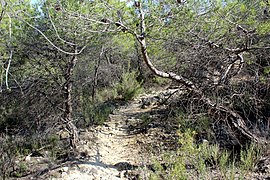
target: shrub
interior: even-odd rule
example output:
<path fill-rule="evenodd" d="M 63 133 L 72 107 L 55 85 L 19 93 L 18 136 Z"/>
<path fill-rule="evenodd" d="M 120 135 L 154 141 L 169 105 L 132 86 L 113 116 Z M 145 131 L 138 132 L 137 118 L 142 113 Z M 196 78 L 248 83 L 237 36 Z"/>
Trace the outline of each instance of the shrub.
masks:
<path fill-rule="evenodd" d="M 90 101 L 86 104 L 85 104 L 83 108 L 84 108 L 83 113 L 84 111 L 84 121 L 85 121 L 83 125 L 85 127 L 90 126 L 94 124 L 98 125 L 102 125 L 108 118 L 110 113 L 111 114 L 115 108 L 115 106 L 113 103 L 107 102 L 98 102 L 94 103 Z"/>
<path fill-rule="evenodd" d="M 2 177 L 4 179 L 8 178 L 10 174 L 12 169 L 15 165 L 15 161 L 16 153 L 15 149 L 13 146 L 11 139 L 7 136 L 4 136 L 0 137 L 0 173 L 0 177 Z"/>
<path fill-rule="evenodd" d="M 237 159 L 236 156 L 231 157 L 232 153 L 228 150 L 220 150 L 217 144 L 212 145 L 207 142 L 203 142 L 202 144 L 196 144 L 195 141 L 196 132 L 190 129 L 186 129 L 178 132 L 179 138 L 179 142 L 180 146 L 178 150 L 174 154 L 169 156 L 170 158 L 164 161 L 168 162 L 168 168 L 166 171 L 162 169 L 160 165 L 155 162 L 155 173 L 150 174 L 152 179 L 157 179 L 161 176 L 166 177 L 165 179 L 208 179 L 212 179 L 211 174 L 211 167 L 216 169 L 214 176 L 223 179 L 235 179 L 236 175 L 240 178 L 245 178 L 247 171 L 253 171 L 256 164 L 258 160 L 261 155 L 261 149 L 253 144 L 247 145 L 248 146 L 240 151 L 240 160 Z M 162 157 L 168 157 L 166 154 Z"/>
<path fill-rule="evenodd" d="M 112 87 L 108 87 L 104 88 L 100 90 L 96 93 L 96 101 L 99 102 L 103 102 L 112 100 L 116 99 L 118 95 L 116 89 Z"/>
<path fill-rule="evenodd" d="M 255 169 L 256 164 L 260 158 L 262 154 L 260 147 L 256 146 L 254 143 L 250 143 L 252 144 L 248 145 L 246 149 L 241 151 L 240 156 L 240 161 L 241 165 L 240 166 L 242 170 L 246 171 L 251 170 L 251 171 Z"/>
<path fill-rule="evenodd" d="M 136 79 L 136 78 L 138 75 L 138 73 L 134 71 L 130 72 L 127 72 L 122 74 L 121 81 L 115 84 L 115 87 L 118 95 L 126 101 L 133 99 L 135 97 L 142 92 L 143 88 L 142 87 L 142 83 L 138 82 Z"/>

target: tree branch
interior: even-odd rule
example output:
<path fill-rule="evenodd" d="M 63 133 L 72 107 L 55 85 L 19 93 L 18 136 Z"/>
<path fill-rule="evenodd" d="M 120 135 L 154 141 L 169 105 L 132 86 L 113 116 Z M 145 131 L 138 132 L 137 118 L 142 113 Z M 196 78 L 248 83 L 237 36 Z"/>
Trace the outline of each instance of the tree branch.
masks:
<path fill-rule="evenodd" d="M 175 80 L 186 86 L 189 90 L 193 92 L 207 105 L 216 110 L 224 113 L 228 113 L 230 116 L 229 115 L 230 124 L 237 129 L 245 136 L 249 139 L 259 143 L 268 143 L 268 141 L 264 139 L 258 137 L 250 131 L 245 122 L 243 118 L 239 114 L 227 107 L 221 104 L 219 104 L 207 97 L 205 95 L 193 82 L 181 76 L 171 72 L 164 72 L 160 70 L 157 69 L 152 63 L 149 57 L 147 52 L 147 48 L 145 36 L 146 28 L 144 16 L 144 13 L 142 9 L 141 4 L 138 8 L 140 16 L 141 27 L 140 28 L 141 32 L 141 36 L 139 36 L 135 33 L 131 33 L 136 36 L 137 40 L 140 42 L 142 55 L 145 62 L 149 69 L 156 75 L 164 78 L 168 78 L 174 80 Z M 232 52 L 237 52 L 237 55 L 238 54 L 243 51 L 240 49 L 227 49 Z M 239 57 L 241 62 L 243 61 L 243 58 Z"/>
<path fill-rule="evenodd" d="M 61 38 L 58 32 L 56 27 L 55 26 L 54 22 L 53 22 L 50 14 L 47 7 L 46 7 L 49 19 L 53 27 L 58 38 L 65 43 L 71 45 L 71 46 L 75 46 L 77 44 L 69 42 Z"/>
<path fill-rule="evenodd" d="M 25 23 L 32 28 L 39 32 L 52 46 L 61 52 L 65 54 L 72 55 L 78 55 L 82 53 L 82 52 L 86 47 L 86 45 L 81 48 L 79 52 L 73 53 L 75 52 L 69 52 L 62 49 L 54 44 L 41 30 L 32 25 L 26 21 L 20 18 L 18 19 Z"/>

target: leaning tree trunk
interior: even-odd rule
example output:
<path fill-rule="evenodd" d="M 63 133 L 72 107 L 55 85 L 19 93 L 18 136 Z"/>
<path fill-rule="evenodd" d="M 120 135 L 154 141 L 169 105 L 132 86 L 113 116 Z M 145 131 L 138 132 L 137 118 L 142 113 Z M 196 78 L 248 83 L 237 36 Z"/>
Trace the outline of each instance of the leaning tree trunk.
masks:
<path fill-rule="evenodd" d="M 75 48 L 75 52 L 73 56 L 69 61 L 66 68 L 66 72 L 64 78 L 65 78 L 64 91 L 64 96 L 65 100 L 64 105 L 64 113 L 63 117 L 66 128 L 69 134 L 70 146 L 75 149 L 77 145 L 79 140 L 77 128 L 76 127 L 72 121 L 72 88 L 73 84 L 72 79 L 73 71 L 77 61 L 77 48 Z"/>
<path fill-rule="evenodd" d="M 124 29 L 135 36 L 139 43 L 141 47 L 141 51 L 143 58 L 144 61 L 150 70 L 156 75 L 164 78 L 168 78 L 176 81 L 179 82 L 195 94 L 200 97 L 201 101 L 202 101 L 210 108 L 222 113 L 226 113 L 229 117 L 227 119 L 230 125 L 231 126 L 235 129 L 239 130 L 240 133 L 245 137 L 253 141 L 260 143 L 269 143 L 263 138 L 261 138 L 252 133 L 247 126 L 245 121 L 240 114 L 232 110 L 228 107 L 222 104 L 219 104 L 214 101 L 206 96 L 193 82 L 182 76 L 171 72 L 164 72 L 157 69 L 152 63 L 148 55 L 146 42 L 145 35 L 146 30 L 144 13 L 141 6 L 138 8 L 140 15 L 140 28 L 141 34 L 139 35 L 132 31 L 122 24 L 120 24 Z"/>

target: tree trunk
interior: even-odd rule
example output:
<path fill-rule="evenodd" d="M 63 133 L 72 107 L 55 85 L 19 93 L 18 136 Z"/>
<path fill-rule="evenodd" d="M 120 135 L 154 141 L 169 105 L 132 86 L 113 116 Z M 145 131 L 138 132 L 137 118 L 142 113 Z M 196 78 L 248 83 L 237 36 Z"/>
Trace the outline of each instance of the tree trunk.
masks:
<path fill-rule="evenodd" d="M 200 98 L 209 108 L 214 109 L 219 112 L 228 114 L 229 115 L 228 120 L 230 125 L 236 129 L 239 130 L 242 135 L 247 138 L 253 141 L 260 143 L 269 143 L 265 139 L 258 137 L 253 133 L 250 131 L 246 124 L 244 119 L 236 112 L 225 106 L 221 104 L 217 104 L 216 102 L 205 96 L 205 95 L 193 82 L 182 76 L 171 72 L 164 72 L 157 69 L 152 63 L 149 57 L 147 52 L 147 48 L 145 36 L 146 29 L 144 13 L 141 6 L 140 8 L 139 6 L 140 20 L 140 25 L 141 35 L 137 35 L 136 33 L 131 32 L 132 34 L 136 36 L 136 38 L 140 44 L 141 48 L 141 51 L 143 58 L 144 61 L 150 70 L 156 75 L 164 78 L 168 78 L 176 81 L 181 83 L 182 84 L 187 88 L 198 96 L 200 97 Z"/>
<path fill-rule="evenodd" d="M 73 71 L 77 61 L 77 49 L 75 46 L 75 53 L 71 59 L 69 61 L 67 65 L 66 72 L 64 77 L 66 82 L 65 81 L 64 88 L 64 96 L 65 100 L 64 107 L 64 120 L 66 128 L 69 134 L 70 146 L 75 149 L 77 145 L 79 140 L 78 133 L 76 126 L 73 124 L 72 119 L 72 88 L 73 84 L 72 79 Z"/>
<path fill-rule="evenodd" d="M 92 100 L 94 103 L 95 97 L 97 84 L 98 82 L 97 83 L 98 77 L 98 71 L 100 64 L 101 59 L 103 55 L 104 47 L 102 47 L 98 60 L 96 62 L 95 66 L 94 77 L 92 91 Z"/>
<path fill-rule="evenodd" d="M 138 83 L 139 82 L 143 82 L 145 80 L 144 77 L 142 62 L 141 54 L 140 49 L 140 47 L 138 43 L 136 41 L 135 46 L 137 57 L 137 63 L 139 74 L 137 78 Z"/>

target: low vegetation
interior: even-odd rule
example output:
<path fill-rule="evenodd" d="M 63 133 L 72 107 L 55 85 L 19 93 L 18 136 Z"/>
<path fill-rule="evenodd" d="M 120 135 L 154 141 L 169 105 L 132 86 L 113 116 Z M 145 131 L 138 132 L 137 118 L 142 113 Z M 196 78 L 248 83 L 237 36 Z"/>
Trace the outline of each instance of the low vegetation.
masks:
<path fill-rule="evenodd" d="M 262 153 L 262 149 L 255 144 L 250 144 L 245 146 L 241 149 L 239 154 L 236 154 L 234 150 L 222 149 L 216 144 L 211 144 L 206 140 L 200 143 L 196 143 L 196 132 L 186 128 L 185 132 L 178 131 L 180 148 L 175 152 L 167 153 L 162 155 L 163 163 L 164 164 L 160 164 L 157 160 L 154 166 L 154 172 L 151 172 L 150 179 L 154 180 L 157 179 L 214 179 L 244 179 L 251 178 L 249 176 L 250 172 L 254 172 L 255 168 L 261 157 Z"/>
<path fill-rule="evenodd" d="M 253 1 L 241 0 L 215 0 L 211 1 L 199 0 L 180 1 L 170 0 L 166 1 L 136 0 L 127 2 L 118 0 L 102 1 L 51 0 L 41 1 L 1 0 L 0 7 L 0 156 L 0 178 L 22 177 L 29 172 L 29 167 L 22 161 L 34 153 L 49 157 L 51 164 L 59 159 L 66 160 L 78 150 L 81 132 L 105 124 L 111 114 L 123 105 L 127 105 L 142 93 L 154 89 L 178 88 L 180 93 L 167 96 L 161 101 L 158 96 L 153 102 L 142 103 L 142 108 L 148 109 L 148 104 L 162 107 L 164 111 L 155 111 L 137 118 L 142 120 L 139 132 L 144 133 L 153 125 L 151 113 L 156 113 L 158 123 L 172 133 L 178 133 L 179 141 L 173 154 L 164 154 L 164 162 L 156 162 L 155 171 L 151 175 L 151 179 L 187 179 L 195 177 L 201 179 L 215 177 L 222 179 L 245 178 L 255 168 L 260 157 L 268 155 L 264 152 L 269 143 L 270 125 L 270 17 L 269 0 L 257 0 Z"/>

